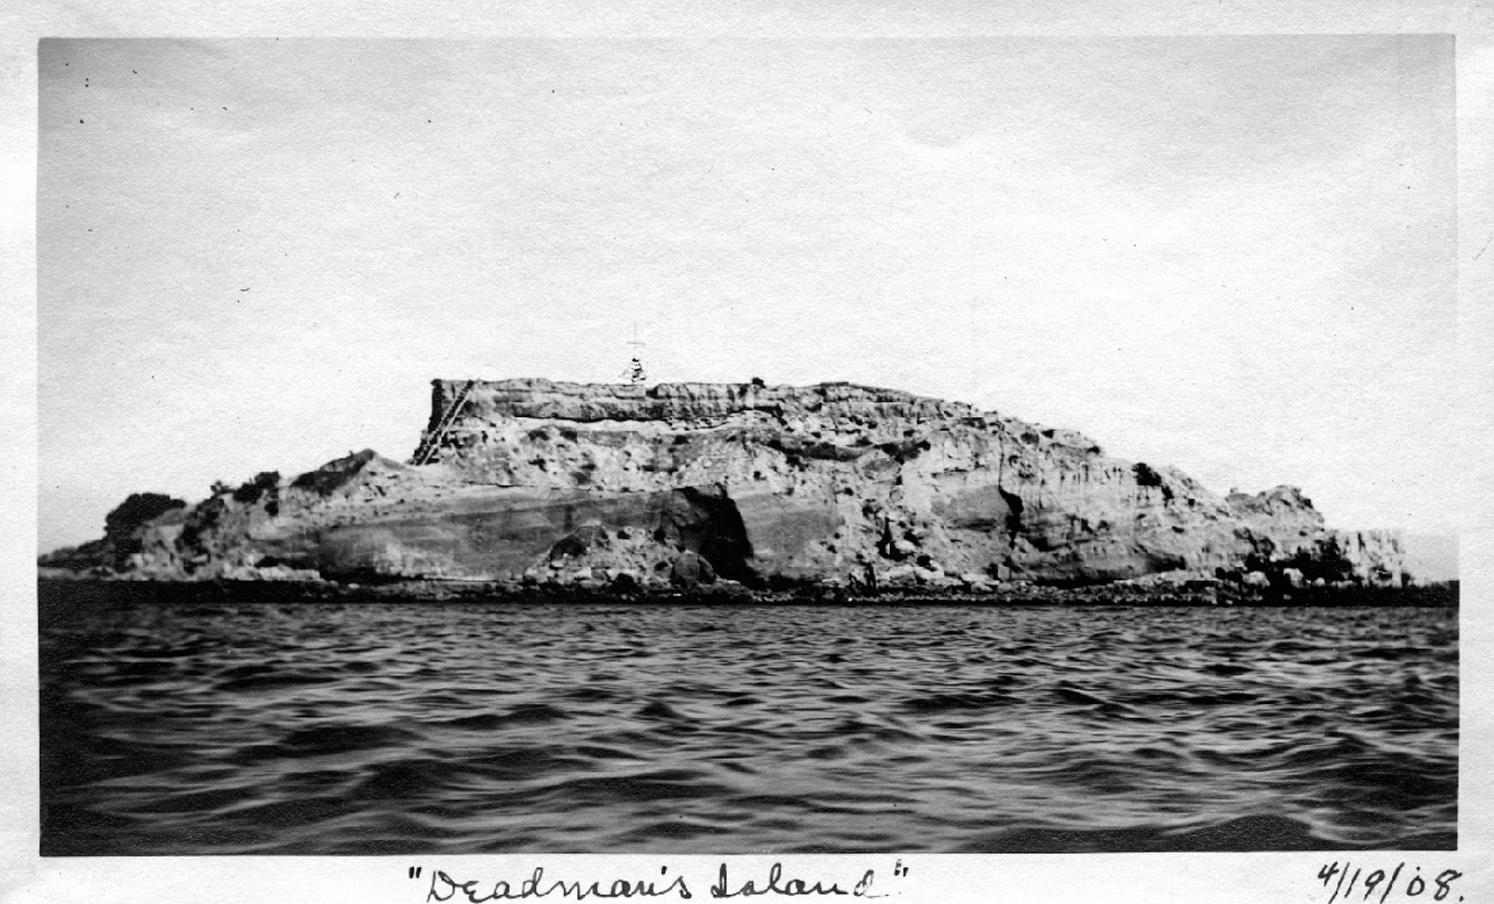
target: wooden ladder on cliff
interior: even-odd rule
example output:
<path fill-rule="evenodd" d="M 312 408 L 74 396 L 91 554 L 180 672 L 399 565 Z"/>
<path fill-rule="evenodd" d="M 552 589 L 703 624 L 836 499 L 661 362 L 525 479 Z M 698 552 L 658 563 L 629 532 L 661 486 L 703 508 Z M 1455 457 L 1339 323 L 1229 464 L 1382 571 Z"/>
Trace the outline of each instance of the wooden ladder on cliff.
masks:
<path fill-rule="evenodd" d="M 467 380 L 446 408 L 434 429 L 426 433 L 409 461 L 409 464 L 418 466 L 428 464 L 434 458 L 441 439 L 454 423 L 477 381 Z"/>

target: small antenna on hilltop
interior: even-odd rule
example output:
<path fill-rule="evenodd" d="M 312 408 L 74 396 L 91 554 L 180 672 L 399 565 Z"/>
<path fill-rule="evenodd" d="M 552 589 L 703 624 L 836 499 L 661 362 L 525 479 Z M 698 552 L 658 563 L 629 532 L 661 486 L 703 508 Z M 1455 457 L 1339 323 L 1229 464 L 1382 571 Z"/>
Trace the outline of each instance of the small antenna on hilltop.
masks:
<path fill-rule="evenodd" d="M 647 382 L 646 373 L 640 357 L 640 349 L 647 344 L 638 339 L 636 320 L 633 325 L 633 339 L 625 343 L 633 347 L 634 351 L 627 369 L 622 375 L 633 385 L 641 385 Z"/>

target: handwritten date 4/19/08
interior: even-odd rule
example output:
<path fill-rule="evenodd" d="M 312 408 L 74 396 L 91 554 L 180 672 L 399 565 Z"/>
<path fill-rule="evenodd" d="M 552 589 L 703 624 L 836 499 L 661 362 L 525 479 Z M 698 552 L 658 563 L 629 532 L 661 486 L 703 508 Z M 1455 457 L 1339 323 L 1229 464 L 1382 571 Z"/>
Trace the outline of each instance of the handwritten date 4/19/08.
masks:
<path fill-rule="evenodd" d="M 1342 862 L 1334 861 L 1322 866 L 1317 875 L 1325 889 L 1331 888 L 1333 893 L 1326 904 L 1334 904 L 1341 899 L 1345 901 L 1368 901 L 1373 898 L 1378 904 L 1385 904 L 1394 892 L 1400 891 L 1398 897 L 1417 898 L 1425 895 L 1436 901 L 1444 901 L 1454 895 L 1453 882 L 1463 875 L 1457 870 L 1445 869 L 1430 878 L 1423 876 L 1421 867 L 1401 862 L 1391 871 L 1378 868 L 1365 868 L 1348 861 Z M 1459 894 L 1451 899 L 1460 902 L 1464 899 Z"/>

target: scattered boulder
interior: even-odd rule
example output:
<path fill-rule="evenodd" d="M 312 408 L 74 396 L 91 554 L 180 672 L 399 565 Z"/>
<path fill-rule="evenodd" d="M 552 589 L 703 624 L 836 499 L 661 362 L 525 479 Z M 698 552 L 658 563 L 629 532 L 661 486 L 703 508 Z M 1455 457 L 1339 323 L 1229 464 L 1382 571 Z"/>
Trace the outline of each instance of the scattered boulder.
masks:
<path fill-rule="evenodd" d="M 903 564 L 894 566 L 882 573 L 882 579 L 889 584 L 909 583 L 915 579 L 916 566 Z"/>
<path fill-rule="evenodd" d="M 688 589 L 701 584 L 713 584 L 716 579 L 716 572 L 710 561 L 694 551 L 684 550 L 675 558 L 670 568 L 670 584 Z"/>

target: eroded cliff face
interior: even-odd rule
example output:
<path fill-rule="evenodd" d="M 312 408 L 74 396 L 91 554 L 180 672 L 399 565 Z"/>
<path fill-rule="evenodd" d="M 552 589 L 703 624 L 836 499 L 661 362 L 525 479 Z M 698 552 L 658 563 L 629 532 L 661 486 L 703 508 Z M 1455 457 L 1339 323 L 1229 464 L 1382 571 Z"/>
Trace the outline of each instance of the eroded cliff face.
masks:
<path fill-rule="evenodd" d="M 593 385 L 523 379 L 493 382 L 435 381 L 429 432 L 444 422 L 427 465 L 409 467 L 365 451 L 286 482 L 266 479 L 140 523 L 122 565 L 132 573 L 157 576 L 362 575 L 528 579 L 665 581 L 693 568 L 737 580 L 866 578 L 974 585 L 1007 579 L 1086 584 L 1177 570 L 1249 569 L 1290 562 L 1300 566 L 1331 559 L 1344 576 L 1374 582 L 1399 581 L 1402 568 L 1398 539 L 1391 535 L 1330 533 L 1306 497 L 1291 487 L 1218 497 L 1175 469 L 1109 458 L 1088 438 L 944 401 L 843 383 L 796 387 L 732 384 Z M 461 407 L 448 419 L 449 406 L 466 388 Z"/>

